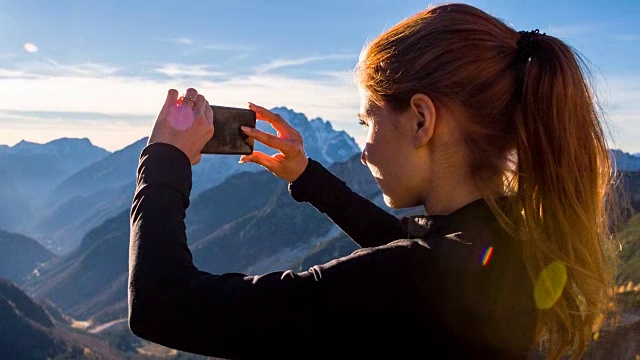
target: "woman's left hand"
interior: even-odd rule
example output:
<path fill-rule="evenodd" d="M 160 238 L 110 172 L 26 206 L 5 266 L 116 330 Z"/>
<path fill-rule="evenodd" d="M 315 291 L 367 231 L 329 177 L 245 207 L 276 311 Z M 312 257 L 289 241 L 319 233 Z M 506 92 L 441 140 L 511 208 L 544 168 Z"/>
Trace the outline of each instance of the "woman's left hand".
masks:
<path fill-rule="evenodd" d="M 289 182 L 295 181 L 303 172 L 307 166 L 308 162 L 308 158 L 304 151 L 303 140 L 299 132 L 284 120 L 281 116 L 254 104 L 250 104 L 250 109 L 257 113 L 257 119 L 266 121 L 277 131 L 277 135 L 272 135 L 254 128 L 243 127 L 242 130 L 249 136 L 269 147 L 281 151 L 274 155 L 270 156 L 262 152 L 256 151 L 249 155 L 243 155 L 240 160 L 241 163 L 253 162 L 263 166 L 275 175 Z"/>
<path fill-rule="evenodd" d="M 174 89 L 169 89 L 165 103 L 155 123 L 151 134 L 148 141 L 148 144 L 159 142 L 173 145 L 185 153 L 193 166 L 200 161 L 202 156 L 201 151 L 207 141 L 211 139 L 214 133 L 213 120 L 213 112 L 208 102 L 203 95 L 199 95 L 196 89 L 189 88 L 184 97 L 179 98 L 178 91 Z"/>

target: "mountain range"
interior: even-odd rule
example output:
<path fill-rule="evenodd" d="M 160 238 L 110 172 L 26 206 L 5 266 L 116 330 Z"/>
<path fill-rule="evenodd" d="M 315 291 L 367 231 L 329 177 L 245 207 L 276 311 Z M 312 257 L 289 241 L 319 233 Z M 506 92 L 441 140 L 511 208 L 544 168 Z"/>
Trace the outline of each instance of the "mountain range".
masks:
<path fill-rule="evenodd" d="M 88 139 L 75 139 L 63 138 L 44 144 L 39 144 L 23 141 L 11 147 L 0 147 L 0 198 L 4 201 L 0 201 L 0 228 L 8 230 L 21 230 L 30 225 L 34 214 L 38 213 L 43 201 L 48 193 L 60 182 L 77 171 L 95 161 L 107 156 L 109 152 L 93 145 Z"/>
<path fill-rule="evenodd" d="M 92 145 L 88 139 L 62 139 L 43 144 L 22 142 L 12 147 L 0 146 L 0 200 L 0 228 L 21 233 L 34 238 L 56 254 L 66 254 L 76 247 L 87 232 L 109 218 L 129 207 L 135 186 L 135 173 L 139 156 L 148 139 L 143 138 L 118 151 L 111 153 Z M 343 161 L 360 151 L 354 139 L 345 132 L 334 130 L 330 122 L 319 118 L 310 120 L 303 114 L 284 107 L 278 107 L 271 110 L 279 114 L 303 135 L 308 155 L 327 166 L 338 161 Z M 256 172 L 264 169 L 253 163 L 237 164 L 239 156 L 219 155 L 204 157 L 198 165 L 193 168 L 193 181 L 192 196 L 220 183 L 230 176 L 240 172 Z M 265 122 L 259 120 L 257 127 L 272 134 L 276 131 Z M 256 149 L 272 155 L 275 151 L 257 142 Z"/>

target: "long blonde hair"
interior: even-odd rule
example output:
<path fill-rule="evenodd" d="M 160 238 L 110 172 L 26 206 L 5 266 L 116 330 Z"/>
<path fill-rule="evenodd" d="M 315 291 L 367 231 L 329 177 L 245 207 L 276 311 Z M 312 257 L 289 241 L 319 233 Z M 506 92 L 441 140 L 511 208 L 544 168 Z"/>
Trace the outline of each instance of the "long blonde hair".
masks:
<path fill-rule="evenodd" d="M 373 101 L 399 111 L 408 108 L 410 97 L 417 93 L 427 94 L 438 104 L 452 103 L 460 106 L 468 116 L 460 119 L 466 145 L 471 155 L 470 170 L 477 185 L 505 228 L 520 239 L 525 263 L 534 286 L 539 313 L 536 338 L 544 345 L 549 358 L 558 358 L 568 353 L 577 358 L 584 352 L 609 305 L 614 284 L 615 255 L 611 241 L 610 216 L 607 206 L 611 204 L 613 173 L 600 115 L 583 61 L 570 47 L 556 37 L 531 32 L 526 53 L 518 43 L 522 35 L 498 19 L 474 7 L 463 4 L 446 4 L 427 9 L 399 23 L 375 39 L 364 49 L 357 70 L 357 79 Z M 496 198 L 504 194 L 517 196 L 522 216 L 509 218 L 496 204 Z"/>

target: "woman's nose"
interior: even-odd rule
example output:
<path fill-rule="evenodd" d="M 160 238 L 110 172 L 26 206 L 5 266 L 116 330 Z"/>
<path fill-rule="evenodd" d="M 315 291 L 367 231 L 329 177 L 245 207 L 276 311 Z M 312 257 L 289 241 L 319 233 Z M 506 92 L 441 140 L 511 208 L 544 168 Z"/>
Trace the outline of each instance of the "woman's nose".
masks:
<path fill-rule="evenodd" d="M 367 165 L 366 158 L 366 152 L 364 149 L 361 154 L 361 161 L 365 166 Z"/>

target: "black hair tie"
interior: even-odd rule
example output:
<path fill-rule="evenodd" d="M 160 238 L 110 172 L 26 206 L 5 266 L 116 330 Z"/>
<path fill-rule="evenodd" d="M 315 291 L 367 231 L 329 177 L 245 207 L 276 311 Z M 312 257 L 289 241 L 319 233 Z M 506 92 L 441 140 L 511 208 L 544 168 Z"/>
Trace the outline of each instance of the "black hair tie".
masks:
<path fill-rule="evenodd" d="M 534 53 L 535 47 L 535 39 L 541 36 L 545 36 L 547 33 L 540 33 L 538 29 L 530 31 L 519 31 L 520 37 L 517 43 L 519 57 L 528 61 Z"/>

